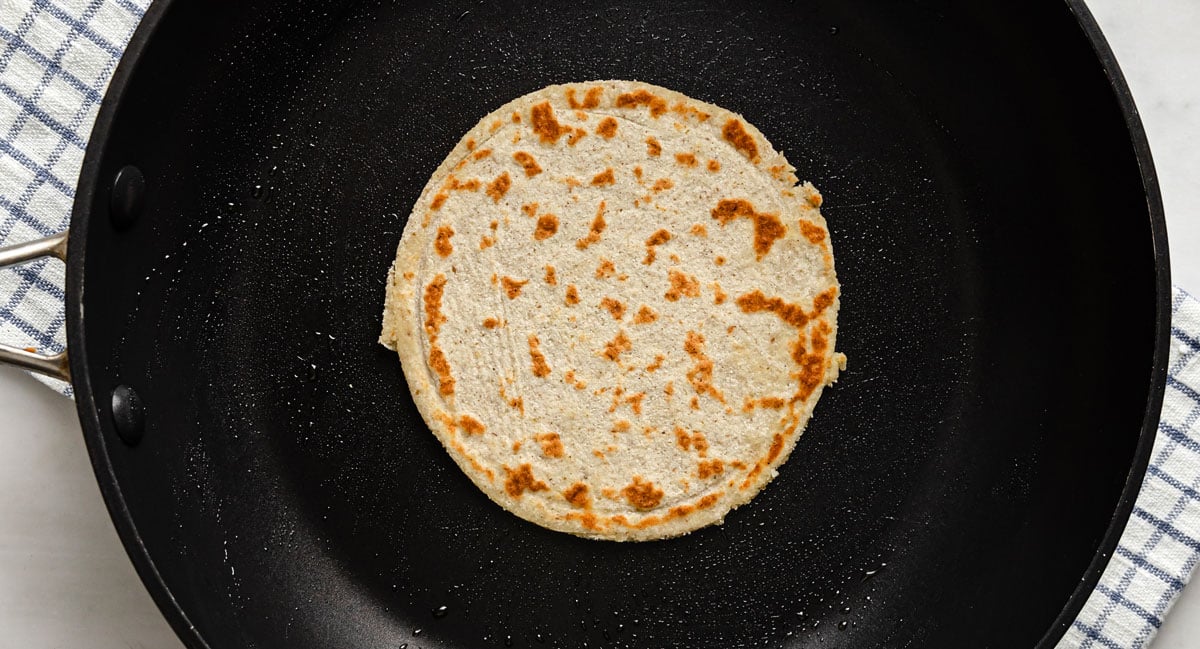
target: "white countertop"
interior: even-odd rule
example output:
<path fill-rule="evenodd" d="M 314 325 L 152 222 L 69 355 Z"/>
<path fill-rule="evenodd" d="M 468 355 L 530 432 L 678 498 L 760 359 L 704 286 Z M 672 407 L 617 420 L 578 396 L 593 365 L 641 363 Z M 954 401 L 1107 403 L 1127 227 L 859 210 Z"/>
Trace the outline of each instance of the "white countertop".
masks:
<path fill-rule="evenodd" d="M 17 370 L 0 367 L 0 648 L 177 649 L 181 646 L 139 582 L 113 529 L 92 473 L 72 403 Z M 1118 57 L 1140 109 L 1157 165 L 1168 220 L 1174 283 L 1200 294 L 1200 256 L 1188 252 L 1200 250 L 1200 0 L 1090 0 L 1090 5 Z M 1187 590 L 1166 621 L 1151 649 L 1192 649 L 1200 645 L 1200 583 Z"/>

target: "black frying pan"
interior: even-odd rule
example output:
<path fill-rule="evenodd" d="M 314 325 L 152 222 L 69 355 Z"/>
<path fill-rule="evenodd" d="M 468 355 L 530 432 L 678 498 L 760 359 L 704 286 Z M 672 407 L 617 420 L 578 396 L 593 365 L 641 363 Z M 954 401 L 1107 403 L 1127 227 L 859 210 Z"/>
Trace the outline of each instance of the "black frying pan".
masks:
<path fill-rule="evenodd" d="M 148 589 L 188 646 L 207 647 L 1052 647 L 1082 605 L 1115 545 L 1142 478 L 1162 398 L 1169 318 L 1167 249 L 1160 197 L 1136 111 L 1109 50 L 1081 2 L 829 1 L 751 5 L 727 1 L 526 3 L 210 2 L 160 0 L 153 5 L 116 73 L 87 151 L 69 238 L 67 316 L 71 374 L 94 467 L 118 530 Z M 823 191 L 844 292 L 839 341 L 851 360 L 776 481 L 723 524 L 674 540 L 626 545 L 582 540 L 527 524 L 490 503 L 454 466 L 412 407 L 396 356 L 376 344 L 385 276 L 408 212 L 425 180 L 461 134 L 496 105 L 550 83 L 598 78 L 641 78 L 744 113 Z M 53 240 L 7 254 L 6 262 L 50 249 Z M 53 373 L 53 361 L 21 360 Z"/>

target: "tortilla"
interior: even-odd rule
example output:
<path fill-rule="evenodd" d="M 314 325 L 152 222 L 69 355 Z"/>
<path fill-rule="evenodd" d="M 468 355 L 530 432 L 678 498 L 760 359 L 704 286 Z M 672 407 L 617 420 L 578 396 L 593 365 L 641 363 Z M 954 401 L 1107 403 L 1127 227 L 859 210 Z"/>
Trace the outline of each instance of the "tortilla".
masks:
<path fill-rule="evenodd" d="M 398 352 L 415 403 L 427 423 L 468 477 L 502 508 L 547 528 L 596 539 L 646 540 L 679 535 L 722 520 L 731 509 L 747 502 L 773 478 L 796 444 L 824 387 L 836 380 L 846 358 L 835 351 L 839 288 L 820 193 L 810 184 L 798 184 L 794 169 L 761 133 L 737 114 L 660 87 L 630 81 L 597 81 L 544 88 L 506 104 L 471 129 L 432 176 L 412 210 L 388 278 L 381 344 Z"/>

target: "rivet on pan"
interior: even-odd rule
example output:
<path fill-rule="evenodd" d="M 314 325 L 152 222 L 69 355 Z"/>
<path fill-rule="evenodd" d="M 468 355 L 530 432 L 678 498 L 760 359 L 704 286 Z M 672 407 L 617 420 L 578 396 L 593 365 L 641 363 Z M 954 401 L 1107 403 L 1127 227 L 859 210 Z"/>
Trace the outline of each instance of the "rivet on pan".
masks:
<path fill-rule="evenodd" d="M 140 397 L 133 388 L 123 384 L 113 388 L 111 399 L 111 408 L 113 421 L 119 436 L 124 443 L 130 446 L 134 446 L 139 443 L 142 437 L 144 428 L 144 406 Z"/>
<path fill-rule="evenodd" d="M 140 216 L 143 205 L 146 183 L 142 173 L 136 166 L 128 165 L 119 170 L 113 180 L 110 198 L 110 215 L 113 226 L 118 230 L 126 230 L 133 226 Z"/>

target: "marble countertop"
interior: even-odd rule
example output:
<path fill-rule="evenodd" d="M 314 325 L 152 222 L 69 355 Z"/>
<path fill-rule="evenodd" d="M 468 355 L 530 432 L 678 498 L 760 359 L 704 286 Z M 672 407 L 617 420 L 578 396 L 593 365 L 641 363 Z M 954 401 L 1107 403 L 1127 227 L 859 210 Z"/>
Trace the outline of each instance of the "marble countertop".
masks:
<path fill-rule="evenodd" d="M 19 371 L 0 367 L 0 555 L 0 646 L 27 649 L 85 647 L 89 649 L 176 648 L 181 646 L 137 578 L 112 527 L 91 470 L 72 404 Z M 1155 157 L 1167 214 L 1174 283 L 1200 293 L 1200 256 L 1188 253 L 1200 250 L 1200 36 L 1200 3 L 1196 0 L 1089 0 L 1089 4 L 1116 53 L 1140 109 Z M 1200 645 L 1200 583 L 1188 588 L 1166 620 L 1151 649 L 1186 649 Z"/>

